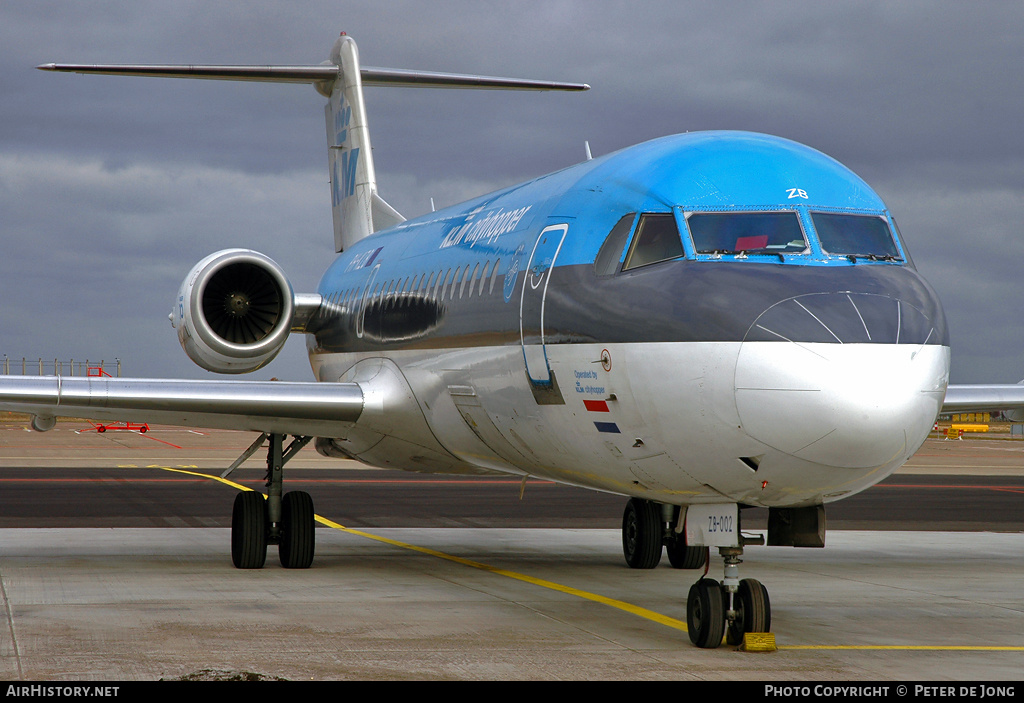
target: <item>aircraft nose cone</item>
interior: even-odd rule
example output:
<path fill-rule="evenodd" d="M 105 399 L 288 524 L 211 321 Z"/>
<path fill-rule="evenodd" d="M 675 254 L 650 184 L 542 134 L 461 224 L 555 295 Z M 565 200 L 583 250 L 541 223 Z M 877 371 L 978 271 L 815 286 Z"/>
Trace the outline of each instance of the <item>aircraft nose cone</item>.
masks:
<path fill-rule="evenodd" d="M 845 293 L 801 295 L 774 305 L 759 316 L 741 346 L 736 369 L 735 388 L 737 408 L 744 431 L 765 444 L 792 456 L 823 465 L 845 468 L 873 468 L 905 460 L 926 438 L 940 407 L 948 379 L 949 348 L 935 343 L 933 326 L 923 313 L 906 303 L 887 296 Z"/>

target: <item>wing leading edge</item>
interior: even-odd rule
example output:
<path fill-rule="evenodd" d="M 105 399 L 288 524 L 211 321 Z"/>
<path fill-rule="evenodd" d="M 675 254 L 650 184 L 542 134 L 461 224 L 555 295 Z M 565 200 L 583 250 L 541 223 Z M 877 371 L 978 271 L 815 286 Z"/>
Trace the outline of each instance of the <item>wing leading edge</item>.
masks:
<path fill-rule="evenodd" d="M 363 412 L 364 393 L 358 383 L 282 382 L 109 378 L 46 376 L 0 376 L 0 407 L 7 411 L 27 413 L 34 416 L 33 427 L 42 430 L 51 428 L 55 416 L 78 417 L 110 421 L 132 421 L 284 434 L 337 436 L 341 429 L 352 426 Z"/>
<path fill-rule="evenodd" d="M 1024 408 L 1024 384 L 982 384 L 964 385 L 950 385 L 947 389 L 942 408 L 942 413 L 951 413 L 985 411 L 1011 410 Z"/>

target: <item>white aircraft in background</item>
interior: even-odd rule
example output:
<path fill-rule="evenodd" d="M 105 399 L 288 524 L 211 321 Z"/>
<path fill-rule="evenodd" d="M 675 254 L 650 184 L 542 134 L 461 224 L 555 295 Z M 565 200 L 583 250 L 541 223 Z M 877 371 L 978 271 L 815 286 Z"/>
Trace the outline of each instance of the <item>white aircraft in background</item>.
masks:
<path fill-rule="evenodd" d="M 768 591 L 756 579 L 738 579 L 739 555 L 751 544 L 823 547 L 826 504 L 866 489 L 899 468 L 923 443 L 940 411 L 1024 407 L 1024 386 L 948 386 L 950 352 L 945 317 L 937 295 L 916 270 L 888 208 L 865 182 L 833 159 L 793 141 L 747 132 L 697 132 L 653 140 L 407 221 L 378 195 L 361 85 L 583 91 L 587 85 L 360 67 L 355 42 L 342 34 L 323 66 L 233 66 L 43 65 L 44 70 L 168 77 L 310 83 L 324 95 L 336 252 L 315 293 L 296 294 L 280 266 L 262 254 L 241 248 L 216 252 L 199 262 L 183 281 L 170 316 L 186 354 L 204 369 L 232 375 L 256 370 L 275 357 L 291 333 L 305 333 L 315 383 L 0 376 L 0 409 L 30 413 L 35 430 L 50 429 L 58 414 L 261 432 L 245 458 L 268 441 L 268 493 L 240 492 L 234 501 L 231 557 L 238 568 L 262 568 L 269 544 L 277 544 L 284 567 L 308 568 L 314 556 L 313 503 L 306 492 L 283 492 L 282 467 L 313 437 L 318 452 L 381 466 L 432 472 L 498 472 L 546 479 L 628 496 L 621 530 L 626 561 L 632 568 L 656 567 L 664 550 L 675 568 L 703 568 L 714 546 L 725 560 L 724 581 L 701 577 L 689 590 L 687 612 L 690 640 L 703 648 L 771 629 Z M 767 536 L 741 533 L 742 509 L 768 508 Z"/>

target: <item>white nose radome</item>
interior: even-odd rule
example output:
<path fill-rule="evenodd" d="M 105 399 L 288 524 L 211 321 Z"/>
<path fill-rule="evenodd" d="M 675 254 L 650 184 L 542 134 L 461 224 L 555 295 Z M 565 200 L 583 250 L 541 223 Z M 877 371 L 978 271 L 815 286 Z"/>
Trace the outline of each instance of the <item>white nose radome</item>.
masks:
<path fill-rule="evenodd" d="M 735 382 L 736 403 L 743 430 L 756 440 L 792 456 L 826 466 L 861 469 L 880 467 L 907 459 L 927 437 L 942 404 L 949 372 L 949 348 L 935 344 L 887 342 L 846 343 L 834 338 L 831 343 L 790 341 L 782 337 L 787 330 L 779 329 L 775 341 L 744 341 L 738 355 Z"/>

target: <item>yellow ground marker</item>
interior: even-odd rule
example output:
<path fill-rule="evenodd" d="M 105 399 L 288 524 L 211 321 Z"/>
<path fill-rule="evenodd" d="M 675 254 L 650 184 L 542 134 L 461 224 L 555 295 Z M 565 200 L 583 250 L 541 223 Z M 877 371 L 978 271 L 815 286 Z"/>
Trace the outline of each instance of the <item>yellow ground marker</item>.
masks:
<path fill-rule="evenodd" d="M 778 650 L 774 633 L 745 633 L 742 642 L 739 647 L 740 651 L 753 652 L 773 652 Z"/>

